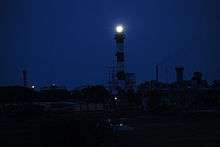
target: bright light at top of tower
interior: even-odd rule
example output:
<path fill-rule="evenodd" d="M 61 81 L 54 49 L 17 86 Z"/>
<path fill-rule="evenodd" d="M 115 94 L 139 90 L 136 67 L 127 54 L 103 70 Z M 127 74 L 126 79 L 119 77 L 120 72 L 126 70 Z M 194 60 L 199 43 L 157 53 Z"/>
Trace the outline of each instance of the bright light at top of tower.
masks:
<path fill-rule="evenodd" d="M 124 27 L 122 25 L 118 25 L 117 27 L 116 25 L 116 31 L 117 33 L 121 33 L 124 32 Z"/>

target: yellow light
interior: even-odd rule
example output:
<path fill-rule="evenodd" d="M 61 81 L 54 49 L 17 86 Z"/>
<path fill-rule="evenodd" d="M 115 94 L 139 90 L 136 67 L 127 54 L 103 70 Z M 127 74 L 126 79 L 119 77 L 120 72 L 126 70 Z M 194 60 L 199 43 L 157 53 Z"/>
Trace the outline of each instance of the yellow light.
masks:
<path fill-rule="evenodd" d="M 122 25 L 118 25 L 116 28 L 116 32 L 118 33 L 122 33 L 124 31 L 124 27 Z"/>

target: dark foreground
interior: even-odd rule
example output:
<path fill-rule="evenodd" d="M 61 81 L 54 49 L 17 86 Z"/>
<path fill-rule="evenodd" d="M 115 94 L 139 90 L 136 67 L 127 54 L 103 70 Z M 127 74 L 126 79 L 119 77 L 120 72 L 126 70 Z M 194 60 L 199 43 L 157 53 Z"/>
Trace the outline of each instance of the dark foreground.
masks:
<path fill-rule="evenodd" d="M 175 147 L 220 147 L 220 113 L 214 112 L 197 112 L 195 113 L 185 113 L 153 114 L 148 114 L 138 113 L 118 116 L 112 115 L 108 115 L 100 113 L 58 114 L 42 114 L 28 115 L 28 117 L 24 115 L 1 116 L 0 123 L 0 147 L 63 147 L 70 147 L 74 146 L 79 147 L 97 147 L 101 146 L 106 147 L 158 147 L 162 146 Z M 104 123 L 107 118 L 117 119 L 123 120 L 123 125 L 129 126 L 130 129 L 126 130 L 114 129 L 109 125 Z"/>

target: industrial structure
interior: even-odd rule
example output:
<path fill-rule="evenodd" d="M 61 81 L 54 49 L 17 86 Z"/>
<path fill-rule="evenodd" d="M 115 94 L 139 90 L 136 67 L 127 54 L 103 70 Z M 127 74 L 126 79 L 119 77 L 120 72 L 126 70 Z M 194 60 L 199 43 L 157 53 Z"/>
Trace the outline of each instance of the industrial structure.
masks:
<path fill-rule="evenodd" d="M 156 81 L 159 82 L 159 68 L 157 64 L 156 67 Z"/>
<path fill-rule="evenodd" d="M 184 79 L 183 78 L 184 75 L 183 74 L 184 68 L 182 66 L 178 66 L 175 68 L 176 72 L 176 82 L 180 83 L 183 82 Z"/>
<path fill-rule="evenodd" d="M 27 87 L 28 84 L 27 79 L 27 71 L 26 70 L 22 70 L 22 74 L 23 86 L 26 87 Z"/>

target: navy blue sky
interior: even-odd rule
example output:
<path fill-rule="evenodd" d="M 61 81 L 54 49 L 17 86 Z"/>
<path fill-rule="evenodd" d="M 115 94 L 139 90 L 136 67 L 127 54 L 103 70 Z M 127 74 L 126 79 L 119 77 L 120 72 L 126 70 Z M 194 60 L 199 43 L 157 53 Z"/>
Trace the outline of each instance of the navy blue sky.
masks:
<path fill-rule="evenodd" d="M 160 79 L 163 81 L 173 81 L 175 77 L 174 65 L 183 65 L 185 68 L 185 78 L 190 79 L 193 71 L 202 71 L 207 80 L 220 79 L 220 63 L 219 65 L 220 49 L 220 13 L 218 0 L 4 0 L 3 0 L 0 0 L 0 85 L 6 85 L 21 84 L 21 70 L 25 68 L 28 72 L 29 84 L 33 83 L 39 86 L 43 86 L 55 83 L 61 85 L 65 85 L 70 88 L 87 84 L 101 84 L 106 82 L 106 66 L 112 65 L 115 49 L 114 38 L 114 27 L 119 23 L 123 24 L 126 28 L 126 66 L 129 72 L 136 72 L 138 82 L 155 78 L 154 73 L 154 68 L 155 64 L 159 64 L 160 70 Z"/>

